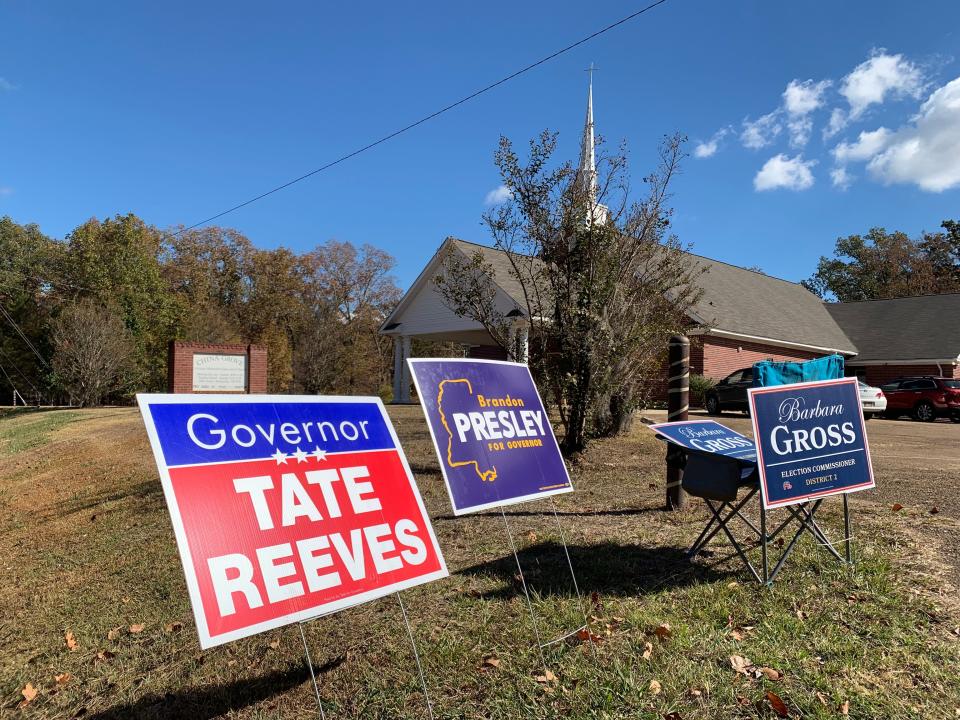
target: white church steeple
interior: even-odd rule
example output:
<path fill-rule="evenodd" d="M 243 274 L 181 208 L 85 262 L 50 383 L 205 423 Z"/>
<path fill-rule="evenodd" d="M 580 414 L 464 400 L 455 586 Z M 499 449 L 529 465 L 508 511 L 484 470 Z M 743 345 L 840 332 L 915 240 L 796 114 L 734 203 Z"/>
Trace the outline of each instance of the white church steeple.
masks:
<path fill-rule="evenodd" d="M 583 133 L 580 162 L 577 174 L 577 182 L 592 210 L 591 214 L 593 222 L 601 224 L 607 221 L 608 209 L 597 202 L 598 188 L 598 181 L 596 167 L 592 85 L 592 75 L 596 69 L 592 63 L 586 71 L 590 74 L 585 123 Z"/>

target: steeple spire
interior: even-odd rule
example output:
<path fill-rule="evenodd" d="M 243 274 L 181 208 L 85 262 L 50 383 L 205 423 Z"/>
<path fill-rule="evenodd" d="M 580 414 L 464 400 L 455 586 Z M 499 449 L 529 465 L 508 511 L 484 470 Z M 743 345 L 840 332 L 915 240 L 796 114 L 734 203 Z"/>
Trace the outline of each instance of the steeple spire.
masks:
<path fill-rule="evenodd" d="M 589 80 L 586 117 L 583 133 L 580 162 L 578 170 L 579 182 L 590 199 L 591 203 L 595 201 L 597 190 L 597 178 L 595 160 L 595 146 L 592 89 L 592 75 L 596 69 L 592 62 L 590 67 L 585 71 L 589 73 Z"/>
<path fill-rule="evenodd" d="M 585 71 L 589 73 L 588 95 L 586 115 L 582 141 L 581 156 L 576 180 L 579 191 L 583 193 L 584 199 L 589 208 L 586 220 L 587 224 L 603 224 L 607 221 L 609 212 L 607 207 L 598 203 L 598 179 L 596 167 L 592 87 L 592 77 L 597 68 L 591 63 L 590 67 Z"/>

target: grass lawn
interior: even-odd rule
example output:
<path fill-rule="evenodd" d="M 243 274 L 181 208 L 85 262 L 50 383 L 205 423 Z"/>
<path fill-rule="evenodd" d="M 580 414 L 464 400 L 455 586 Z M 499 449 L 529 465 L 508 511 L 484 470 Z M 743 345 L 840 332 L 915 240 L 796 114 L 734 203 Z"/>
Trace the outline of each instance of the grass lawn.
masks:
<path fill-rule="evenodd" d="M 926 549 L 913 530 L 933 518 L 898 512 L 864 494 L 853 496 L 856 567 L 850 571 L 805 538 L 771 590 L 760 590 L 718 544 L 712 557 L 690 564 L 683 555 L 707 517 L 699 502 L 680 513 L 663 513 L 663 447 L 639 424 L 629 437 L 595 443 L 573 473 L 576 490 L 555 502 L 598 644 L 572 641 L 548 647 L 546 682 L 513 560 L 499 513 L 453 518 L 420 408 L 391 409 L 449 566 L 452 577 L 404 593 L 437 718 L 775 718 L 780 698 L 792 718 L 960 718 L 960 615 L 945 583 L 921 558 Z M 57 718 L 316 718 L 317 709 L 296 625 L 201 653 L 160 484 L 139 415 L 132 408 L 11 414 L 0 418 L 0 548 L 5 582 L 0 585 L 0 717 Z M 306 627 L 328 718 L 425 718 L 425 703 L 395 596 L 309 623 Z M 541 637 L 557 637 L 583 623 L 549 501 L 512 507 L 508 512 L 534 602 Z M 839 499 L 824 505 L 824 521 L 838 538 Z"/>

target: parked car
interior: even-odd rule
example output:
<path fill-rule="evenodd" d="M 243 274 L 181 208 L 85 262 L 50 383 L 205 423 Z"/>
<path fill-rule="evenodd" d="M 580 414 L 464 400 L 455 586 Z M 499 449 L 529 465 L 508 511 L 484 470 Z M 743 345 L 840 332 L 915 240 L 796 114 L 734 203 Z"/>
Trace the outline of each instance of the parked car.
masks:
<path fill-rule="evenodd" d="M 707 391 L 705 401 L 706 411 L 711 415 L 718 415 L 725 410 L 736 410 L 748 412 L 747 390 L 753 385 L 753 370 L 752 366 L 735 371 L 720 381 Z"/>
<path fill-rule="evenodd" d="M 886 416 L 893 418 L 909 414 L 916 420 L 930 422 L 940 417 L 948 417 L 955 422 L 960 422 L 960 380 L 950 378 L 931 376 L 903 377 L 881 387 L 887 399 Z"/>
<path fill-rule="evenodd" d="M 859 379 L 858 384 L 861 405 L 863 410 L 864 418 L 868 420 L 875 415 L 881 414 L 886 411 L 888 402 L 881 388 L 871 386 Z"/>

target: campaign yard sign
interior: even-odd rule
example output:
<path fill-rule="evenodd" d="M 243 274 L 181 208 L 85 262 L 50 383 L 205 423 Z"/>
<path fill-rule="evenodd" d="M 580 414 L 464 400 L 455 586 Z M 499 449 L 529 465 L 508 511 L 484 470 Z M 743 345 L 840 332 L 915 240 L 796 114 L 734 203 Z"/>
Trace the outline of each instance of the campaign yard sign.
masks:
<path fill-rule="evenodd" d="M 759 469 L 764 507 L 771 508 L 800 503 L 825 496 L 868 489 L 875 485 L 856 378 L 838 379 L 749 389 L 748 393 L 754 434 L 757 444 Z"/>
<path fill-rule="evenodd" d="M 756 449 L 752 440 L 713 420 L 692 420 L 652 424 L 648 427 L 653 431 L 670 441 L 680 446 L 749 461 L 756 461 Z"/>
<path fill-rule="evenodd" d="M 547 415 L 529 369 L 525 364 L 502 361 L 462 359 L 418 359 L 408 360 L 440 463 L 454 512 L 458 515 L 573 491 L 572 485 Z"/>
<path fill-rule="evenodd" d="M 329 613 L 448 575 L 445 563 L 405 457 L 379 398 L 224 395 L 200 399 L 195 395 L 140 394 L 138 400 L 161 477 L 195 615 L 201 647 L 207 648 L 286 624 Z"/>

